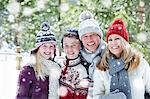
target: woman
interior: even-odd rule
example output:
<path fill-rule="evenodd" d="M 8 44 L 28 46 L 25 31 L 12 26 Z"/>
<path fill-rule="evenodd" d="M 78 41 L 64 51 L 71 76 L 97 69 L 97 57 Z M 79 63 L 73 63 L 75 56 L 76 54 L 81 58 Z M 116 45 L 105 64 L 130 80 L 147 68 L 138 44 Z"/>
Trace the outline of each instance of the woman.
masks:
<path fill-rule="evenodd" d="M 64 65 L 64 68 L 61 75 L 60 82 L 60 99 L 86 99 L 88 90 L 88 77 L 86 68 L 81 64 L 82 62 L 80 61 L 82 61 L 79 54 L 80 48 L 81 46 L 79 38 L 77 34 L 77 30 L 73 29 L 69 29 L 66 34 L 63 35 L 62 42 L 62 46 L 66 55 L 66 61 Z M 61 90 L 62 89 L 64 90 Z"/>
<path fill-rule="evenodd" d="M 18 90 L 17 94 L 16 99 L 59 99 L 58 91 L 59 85 L 60 68 L 58 64 L 56 64 L 53 60 L 55 56 L 56 46 L 56 39 L 54 35 L 50 29 L 50 27 L 45 21 L 41 26 L 41 30 L 37 33 L 36 40 L 35 48 L 31 51 L 31 58 L 30 63 L 29 63 L 25 66 L 24 66 L 19 75 L 18 82 Z"/>
<path fill-rule="evenodd" d="M 149 93 L 150 93 L 150 69 L 149 65 L 145 59 L 136 51 L 132 49 L 128 42 L 128 33 L 126 29 L 122 20 L 118 18 L 112 24 L 109 28 L 106 34 L 106 41 L 108 44 L 105 52 L 101 62 L 97 65 L 97 69 L 94 73 L 94 82 L 93 99 L 144 99 L 144 95 L 145 91 Z"/>

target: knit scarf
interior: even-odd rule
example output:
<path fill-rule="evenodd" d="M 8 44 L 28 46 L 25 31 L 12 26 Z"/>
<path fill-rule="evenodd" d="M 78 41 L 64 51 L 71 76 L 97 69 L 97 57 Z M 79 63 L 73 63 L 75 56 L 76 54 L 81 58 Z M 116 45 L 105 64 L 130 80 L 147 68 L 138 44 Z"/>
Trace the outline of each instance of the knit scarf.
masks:
<path fill-rule="evenodd" d="M 48 99 L 59 99 L 59 94 L 58 96 L 59 88 L 59 80 L 61 72 L 60 66 L 56 63 L 54 61 L 45 59 L 42 57 L 40 59 L 42 66 L 41 73 L 37 76 L 40 78 L 44 81 L 46 76 L 49 76 L 49 90 Z M 33 64 L 29 65 L 32 66 L 34 69 L 34 65 Z"/>
<path fill-rule="evenodd" d="M 101 60 L 101 58 L 103 54 L 106 47 L 106 45 L 102 39 L 101 42 L 99 46 L 96 50 L 96 51 L 92 53 L 88 53 L 84 48 L 80 51 L 83 58 L 89 63 L 91 63 L 91 64 L 88 69 L 89 74 L 89 78 L 93 79 L 91 78 L 94 78 L 92 76 L 96 67 L 97 63 L 99 63 Z"/>
<path fill-rule="evenodd" d="M 126 95 L 127 99 L 132 99 L 131 92 L 130 82 L 129 81 L 128 74 L 125 68 L 125 63 L 123 59 L 122 58 L 118 59 L 116 59 L 113 57 L 111 57 L 108 61 L 109 69 L 109 73 L 112 77 L 111 78 L 110 91 L 112 92 L 116 90 L 119 90 L 119 92 L 122 92 Z"/>

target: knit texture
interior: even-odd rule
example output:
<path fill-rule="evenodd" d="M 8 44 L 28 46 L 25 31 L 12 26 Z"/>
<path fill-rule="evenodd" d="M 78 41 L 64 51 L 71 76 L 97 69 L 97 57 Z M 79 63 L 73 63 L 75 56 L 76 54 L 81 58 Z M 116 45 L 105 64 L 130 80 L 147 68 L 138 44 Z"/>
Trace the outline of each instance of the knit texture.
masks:
<path fill-rule="evenodd" d="M 127 71 L 125 69 L 125 64 L 123 59 L 122 58 L 118 59 L 116 59 L 113 57 L 112 57 L 108 60 L 109 70 L 109 74 L 113 77 L 111 77 L 110 92 L 112 92 L 116 90 L 119 90 L 119 92 L 122 92 L 126 95 L 127 99 L 132 99 L 131 94 L 131 89 L 128 75 Z"/>
<path fill-rule="evenodd" d="M 109 25 L 111 26 L 109 27 L 107 32 L 106 35 L 106 42 L 108 42 L 108 37 L 113 34 L 115 34 L 119 35 L 127 41 L 129 40 L 128 32 L 127 31 L 124 23 L 122 19 L 119 18 L 115 20 L 112 24 L 113 25 Z"/>
<path fill-rule="evenodd" d="M 99 24 L 93 17 L 92 13 L 88 11 L 83 11 L 80 15 L 81 22 L 79 26 L 79 34 L 80 40 L 82 36 L 87 33 L 96 33 L 102 38 L 103 38 L 103 34 L 101 29 L 100 28 Z"/>
<path fill-rule="evenodd" d="M 65 88 L 66 90 L 66 92 L 64 92 L 64 90 L 60 93 L 61 97 L 60 95 L 60 99 L 86 99 L 88 90 L 88 86 L 89 82 L 88 81 L 88 77 L 86 69 L 81 63 L 81 60 L 79 56 L 78 58 L 69 60 L 69 62 L 67 59 L 67 67 L 66 65 L 62 72 L 61 76 L 60 81 L 61 88 Z M 67 94 L 62 94 L 65 93 Z"/>
<path fill-rule="evenodd" d="M 47 22 L 43 22 L 41 25 L 40 31 L 37 33 L 36 38 L 35 44 L 35 48 L 31 50 L 31 54 L 32 53 L 36 52 L 39 47 L 43 44 L 49 42 L 54 43 L 52 44 L 56 45 L 56 38 L 53 32 L 51 31 L 50 26 Z"/>

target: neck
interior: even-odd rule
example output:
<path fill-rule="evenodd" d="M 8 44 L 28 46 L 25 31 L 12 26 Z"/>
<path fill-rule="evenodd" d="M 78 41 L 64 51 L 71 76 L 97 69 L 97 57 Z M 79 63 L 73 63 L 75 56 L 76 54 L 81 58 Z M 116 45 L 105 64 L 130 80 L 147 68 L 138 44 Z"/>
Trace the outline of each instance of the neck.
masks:
<path fill-rule="evenodd" d="M 75 66 L 79 64 L 80 64 L 81 60 L 79 56 L 78 57 L 74 59 L 70 59 L 66 58 L 68 60 L 66 60 L 68 64 L 68 66 L 72 67 L 70 66 Z"/>

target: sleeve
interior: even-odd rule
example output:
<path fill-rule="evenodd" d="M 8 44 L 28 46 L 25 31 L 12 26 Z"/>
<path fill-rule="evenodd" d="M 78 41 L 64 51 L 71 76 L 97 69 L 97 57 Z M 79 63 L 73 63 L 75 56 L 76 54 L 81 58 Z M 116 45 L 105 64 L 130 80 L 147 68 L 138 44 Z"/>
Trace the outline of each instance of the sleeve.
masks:
<path fill-rule="evenodd" d="M 32 69 L 28 66 L 25 66 L 25 68 L 24 66 L 20 72 L 18 80 L 18 86 L 16 99 L 28 99 L 31 97 L 29 95 L 31 83 L 33 82 L 31 78 L 31 75 L 33 75 L 33 71 L 30 70 Z"/>
<path fill-rule="evenodd" d="M 145 84 L 145 88 L 146 92 L 150 94 L 150 67 L 148 63 L 145 59 L 142 59 L 143 64 L 142 62 L 142 64 L 146 65 L 144 66 L 145 68 L 144 69 L 144 73 L 143 77 Z"/>
<path fill-rule="evenodd" d="M 104 79 L 102 75 L 101 71 L 96 68 L 96 69 L 93 76 L 93 98 L 91 99 L 101 99 L 104 93 L 105 89 L 103 83 L 103 79 Z"/>

